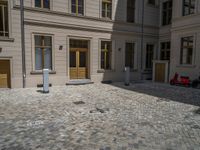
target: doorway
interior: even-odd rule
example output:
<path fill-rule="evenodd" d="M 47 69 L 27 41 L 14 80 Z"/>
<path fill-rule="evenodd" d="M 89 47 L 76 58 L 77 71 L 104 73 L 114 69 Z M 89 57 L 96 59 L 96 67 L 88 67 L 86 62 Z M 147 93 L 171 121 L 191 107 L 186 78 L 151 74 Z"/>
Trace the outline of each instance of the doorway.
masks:
<path fill-rule="evenodd" d="M 11 80 L 10 65 L 10 61 L 8 60 L 0 60 L 0 88 L 11 88 Z"/>
<path fill-rule="evenodd" d="M 88 67 L 89 62 L 88 55 L 89 57 L 88 50 L 88 41 L 86 40 L 70 40 L 70 72 L 70 79 L 87 79 L 88 77 Z"/>

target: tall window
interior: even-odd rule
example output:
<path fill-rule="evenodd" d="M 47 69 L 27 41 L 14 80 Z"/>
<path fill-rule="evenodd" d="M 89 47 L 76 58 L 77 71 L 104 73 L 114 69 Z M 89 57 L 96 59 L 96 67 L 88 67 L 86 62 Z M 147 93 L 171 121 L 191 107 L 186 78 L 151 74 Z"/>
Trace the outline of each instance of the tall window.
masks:
<path fill-rule="evenodd" d="M 161 58 L 160 56 L 161 60 L 170 60 L 170 42 L 165 42 L 161 43 Z"/>
<path fill-rule="evenodd" d="M 8 3 L 7 1 L 3 1 L 1 0 L 0 3 L 0 36 L 7 37 L 9 36 L 9 28 L 8 19 L 9 21 L 8 14 Z"/>
<path fill-rule="evenodd" d="M 103 18 L 107 18 L 111 19 L 112 17 L 112 0 L 102 0 L 102 16 Z"/>
<path fill-rule="evenodd" d="M 80 15 L 84 15 L 84 0 L 71 0 L 71 11 L 73 14 Z"/>
<path fill-rule="evenodd" d="M 35 0 L 35 7 L 42 8 L 50 9 L 50 0 Z"/>
<path fill-rule="evenodd" d="M 169 1 L 163 2 L 162 7 L 162 25 L 166 25 L 171 24 L 172 16 L 172 0 L 167 0 Z"/>
<path fill-rule="evenodd" d="M 126 43 L 125 56 L 125 65 L 126 67 L 130 67 L 130 69 L 134 69 L 134 48 L 135 44 L 133 43 Z"/>
<path fill-rule="evenodd" d="M 154 0 L 148 0 L 148 4 L 155 5 L 156 5 L 156 1 Z"/>
<path fill-rule="evenodd" d="M 195 0 L 183 0 L 183 16 L 190 15 L 190 14 L 194 14 L 195 10 Z"/>
<path fill-rule="evenodd" d="M 35 35 L 34 37 L 35 39 L 35 70 L 49 69 L 52 70 L 52 37 L 50 36 Z"/>
<path fill-rule="evenodd" d="M 135 20 L 135 0 L 127 0 L 127 22 L 134 22 Z"/>
<path fill-rule="evenodd" d="M 101 41 L 101 69 L 110 70 L 111 68 L 111 60 L 112 52 L 111 48 L 112 50 L 111 43 L 110 41 Z"/>
<path fill-rule="evenodd" d="M 153 63 L 153 59 L 154 45 L 151 44 L 147 44 L 146 47 L 146 69 L 152 69 Z"/>
<path fill-rule="evenodd" d="M 193 52 L 193 40 L 194 42 L 193 36 L 189 36 L 191 37 L 183 37 L 181 40 L 181 54 L 180 63 L 183 64 L 192 64 Z"/>

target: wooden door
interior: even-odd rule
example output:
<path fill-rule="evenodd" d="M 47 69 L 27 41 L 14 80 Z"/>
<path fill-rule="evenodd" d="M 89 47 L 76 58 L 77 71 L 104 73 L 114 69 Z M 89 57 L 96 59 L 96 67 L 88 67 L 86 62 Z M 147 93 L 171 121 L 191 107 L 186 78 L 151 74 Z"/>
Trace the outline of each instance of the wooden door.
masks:
<path fill-rule="evenodd" d="M 155 66 L 155 81 L 158 82 L 165 82 L 165 64 L 163 63 L 156 63 Z"/>
<path fill-rule="evenodd" d="M 87 70 L 88 72 L 87 65 L 88 67 L 87 62 L 88 62 L 87 57 L 87 49 L 83 48 L 74 48 L 70 50 L 70 79 L 86 79 L 87 77 Z"/>
<path fill-rule="evenodd" d="M 0 88 L 11 88 L 11 84 L 10 73 L 10 61 L 8 60 L 0 60 Z"/>

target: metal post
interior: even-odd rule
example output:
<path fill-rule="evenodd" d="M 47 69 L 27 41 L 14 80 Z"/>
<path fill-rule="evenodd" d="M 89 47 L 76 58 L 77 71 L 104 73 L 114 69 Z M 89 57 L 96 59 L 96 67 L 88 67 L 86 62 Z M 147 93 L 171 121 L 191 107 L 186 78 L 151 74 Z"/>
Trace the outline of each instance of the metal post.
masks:
<path fill-rule="evenodd" d="M 43 69 L 43 93 L 49 93 L 49 69 Z"/>
<path fill-rule="evenodd" d="M 141 81 L 143 78 L 142 72 L 143 70 L 143 52 L 144 38 L 144 0 L 142 0 L 142 21 L 141 34 Z"/>
<path fill-rule="evenodd" d="M 130 85 L 130 67 L 125 67 L 125 85 L 128 86 Z"/>
<path fill-rule="evenodd" d="M 20 0 L 20 7 L 21 21 L 21 40 L 22 54 L 22 72 L 23 84 L 23 88 L 27 87 L 26 86 L 26 72 L 25 57 L 25 38 L 24 23 L 24 0 Z"/>

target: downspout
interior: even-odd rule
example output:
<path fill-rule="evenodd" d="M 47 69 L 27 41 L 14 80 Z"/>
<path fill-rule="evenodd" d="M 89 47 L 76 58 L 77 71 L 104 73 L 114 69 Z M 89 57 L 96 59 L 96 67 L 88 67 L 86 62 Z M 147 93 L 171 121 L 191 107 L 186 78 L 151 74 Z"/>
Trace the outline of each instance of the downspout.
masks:
<path fill-rule="evenodd" d="M 26 86 L 26 71 L 25 56 L 25 38 L 24 23 L 24 0 L 20 0 L 20 7 L 21 21 L 21 40 L 22 54 L 22 72 L 23 84 L 23 88 L 27 87 Z"/>
<path fill-rule="evenodd" d="M 141 34 L 141 80 L 143 80 L 143 74 L 142 76 L 143 68 L 143 52 L 144 38 L 144 0 L 142 0 L 142 21 Z"/>

